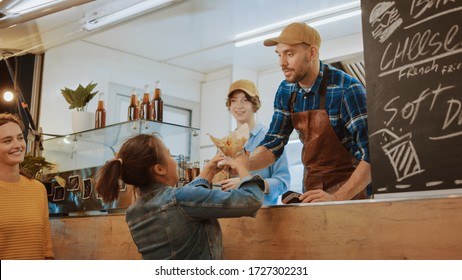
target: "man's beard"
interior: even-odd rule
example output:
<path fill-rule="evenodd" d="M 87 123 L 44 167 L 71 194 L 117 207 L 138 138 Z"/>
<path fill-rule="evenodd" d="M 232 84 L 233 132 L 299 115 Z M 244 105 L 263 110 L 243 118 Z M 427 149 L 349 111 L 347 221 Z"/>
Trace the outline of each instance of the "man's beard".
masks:
<path fill-rule="evenodd" d="M 304 72 L 305 73 L 296 72 L 292 69 L 290 69 L 294 74 L 290 77 L 286 77 L 286 80 L 291 83 L 295 83 L 300 81 L 302 80 L 308 75 L 308 71 Z"/>

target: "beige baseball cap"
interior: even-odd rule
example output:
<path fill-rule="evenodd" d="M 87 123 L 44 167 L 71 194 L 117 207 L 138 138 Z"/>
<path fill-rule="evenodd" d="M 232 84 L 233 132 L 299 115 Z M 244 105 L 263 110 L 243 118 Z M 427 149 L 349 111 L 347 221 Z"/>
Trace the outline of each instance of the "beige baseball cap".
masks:
<path fill-rule="evenodd" d="M 259 99 L 259 93 L 257 88 L 253 82 L 248 80 L 243 79 L 233 82 L 230 86 L 228 92 L 228 98 L 234 91 L 238 90 L 242 90 L 243 91 L 252 97 L 258 97 Z"/>
<path fill-rule="evenodd" d="M 271 38 L 264 41 L 264 46 L 274 46 L 280 43 L 293 45 L 297 44 L 304 43 L 315 46 L 319 49 L 321 44 L 321 39 L 319 33 L 314 29 L 308 25 L 302 22 L 296 22 L 290 24 L 283 29 L 279 37 Z"/>

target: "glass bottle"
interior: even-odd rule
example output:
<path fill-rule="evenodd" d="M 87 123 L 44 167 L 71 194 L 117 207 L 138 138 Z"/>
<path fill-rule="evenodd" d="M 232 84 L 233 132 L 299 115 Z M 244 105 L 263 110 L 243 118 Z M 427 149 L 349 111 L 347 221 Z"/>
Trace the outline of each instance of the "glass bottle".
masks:
<path fill-rule="evenodd" d="M 203 168 L 204 170 L 207 164 L 208 164 L 210 160 L 209 159 L 205 159 L 203 163 Z"/>
<path fill-rule="evenodd" d="M 187 162 L 186 176 L 186 180 L 188 183 L 194 180 L 195 178 L 194 174 L 193 163 L 189 162 Z"/>
<path fill-rule="evenodd" d="M 140 106 L 140 119 L 147 120 L 149 120 L 150 110 L 151 112 L 149 96 L 150 98 L 149 92 L 145 92 L 143 95 L 143 99 Z"/>
<path fill-rule="evenodd" d="M 141 107 L 140 100 L 137 95 L 136 102 L 136 118 L 137 120 L 140 119 L 140 115 Z"/>
<path fill-rule="evenodd" d="M 145 116 L 142 118 L 148 120 L 152 120 L 156 117 L 154 115 L 153 117 L 152 104 L 151 102 L 148 102 L 149 110 L 147 111 L 145 111 Z M 144 101 L 145 96 L 148 96 L 148 101 L 150 97 L 149 89 L 149 85 L 146 84 L 144 88 L 143 99 L 143 103 Z"/>
<path fill-rule="evenodd" d="M 154 106 L 156 111 L 156 115 L 155 120 L 159 122 L 162 122 L 163 120 L 163 101 L 161 97 L 161 91 L 160 82 L 158 79 L 156 82 L 154 94 Z"/>
<path fill-rule="evenodd" d="M 95 128 L 102 128 L 106 126 L 106 112 L 104 104 L 104 101 L 102 97 L 104 93 L 100 93 L 98 103 L 97 109 L 95 113 Z"/>
<path fill-rule="evenodd" d="M 132 92 L 130 99 L 130 104 L 128 108 L 128 115 L 127 119 L 128 121 L 137 120 L 139 117 L 139 112 L 137 102 L 138 100 L 136 90 L 135 88 Z"/>
<path fill-rule="evenodd" d="M 180 154 L 178 157 L 178 165 L 177 169 L 178 171 L 179 180 L 183 182 L 186 181 L 186 167 L 187 169 L 186 162 L 184 156 L 185 155 Z"/>
<path fill-rule="evenodd" d="M 199 174 L 200 172 L 200 161 L 195 161 L 193 165 L 193 175 L 195 179 Z"/>
<path fill-rule="evenodd" d="M 156 110 L 157 112 L 156 107 L 155 98 L 155 94 L 154 92 L 153 98 L 150 105 L 150 115 L 149 119 L 155 121 L 156 119 Z"/>

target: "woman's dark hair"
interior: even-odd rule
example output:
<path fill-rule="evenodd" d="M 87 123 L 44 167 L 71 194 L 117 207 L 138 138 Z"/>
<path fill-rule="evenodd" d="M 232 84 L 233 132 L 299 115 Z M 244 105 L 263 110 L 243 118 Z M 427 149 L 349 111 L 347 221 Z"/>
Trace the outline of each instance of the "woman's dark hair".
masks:
<path fill-rule="evenodd" d="M 126 183 L 141 188 L 153 183 L 152 167 L 157 164 L 164 164 L 165 160 L 163 150 L 165 147 L 160 138 L 154 135 L 144 134 L 140 134 L 127 140 L 122 146 L 116 158 L 109 161 L 99 170 L 96 179 L 96 190 L 101 196 L 104 202 L 108 203 L 117 200 L 119 195 L 119 187 L 118 180 L 121 179 Z"/>
<path fill-rule="evenodd" d="M 13 114 L 7 113 L 0 113 L 0 126 L 2 126 L 8 123 L 14 123 L 18 125 L 23 133 L 25 129 L 25 126 L 23 122 L 19 116 Z M 30 179 L 32 179 L 31 175 L 30 175 L 26 172 L 25 172 L 20 169 L 20 174 Z"/>

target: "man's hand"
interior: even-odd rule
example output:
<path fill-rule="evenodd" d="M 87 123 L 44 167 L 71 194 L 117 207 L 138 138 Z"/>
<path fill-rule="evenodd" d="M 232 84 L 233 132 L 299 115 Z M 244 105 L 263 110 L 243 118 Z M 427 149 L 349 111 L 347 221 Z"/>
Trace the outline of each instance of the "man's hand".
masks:
<path fill-rule="evenodd" d="M 335 194 L 330 194 L 320 189 L 315 189 L 317 190 L 310 190 L 302 194 L 299 198 L 302 202 L 302 203 L 319 202 L 335 201 L 337 199 L 336 198 Z"/>

